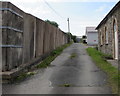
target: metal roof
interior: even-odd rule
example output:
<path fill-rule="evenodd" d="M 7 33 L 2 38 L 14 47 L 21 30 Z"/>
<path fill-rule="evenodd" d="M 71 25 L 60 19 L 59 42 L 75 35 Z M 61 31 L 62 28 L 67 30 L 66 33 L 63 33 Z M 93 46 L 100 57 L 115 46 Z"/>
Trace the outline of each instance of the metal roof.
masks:
<path fill-rule="evenodd" d="M 89 32 L 89 31 L 92 32 L 96 31 L 96 27 L 86 27 L 86 31 Z"/>
<path fill-rule="evenodd" d="M 97 32 L 96 27 L 86 27 L 86 35 L 89 33 L 97 33 L 98 31 Z"/>

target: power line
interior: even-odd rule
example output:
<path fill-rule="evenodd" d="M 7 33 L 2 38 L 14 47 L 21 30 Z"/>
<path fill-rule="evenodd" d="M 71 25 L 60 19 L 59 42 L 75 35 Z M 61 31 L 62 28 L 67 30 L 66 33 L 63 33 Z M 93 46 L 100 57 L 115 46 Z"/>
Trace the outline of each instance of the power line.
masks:
<path fill-rule="evenodd" d="M 64 18 L 53 8 L 52 8 L 50 4 L 45 0 L 43 0 L 46 5 L 57 15 L 62 18 Z"/>
<path fill-rule="evenodd" d="M 46 5 L 57 15 L 62 19 L 65 19 L 66 20 L 65 18 L 67 18 L 62 16 L 58 13 L 60 12 L 58 12 L 45 0 L 43 0 Z M 69 28 L 68 29 L 70 33 L 70 25 L 68 26 Z M 67 19 L 67 21 L 68 20 L 70 19 Z M 68 21 L 68 22 L 69 22 L 70 21 Z"/>

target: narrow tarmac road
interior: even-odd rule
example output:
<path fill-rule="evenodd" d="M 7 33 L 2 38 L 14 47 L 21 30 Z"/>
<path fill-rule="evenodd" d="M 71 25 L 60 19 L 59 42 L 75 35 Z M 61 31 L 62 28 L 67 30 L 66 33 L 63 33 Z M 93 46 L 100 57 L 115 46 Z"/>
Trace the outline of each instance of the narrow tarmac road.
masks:
<path fill-rule="evenodd" d="M 4 84 L 3 87 L 3 93 L 6 94 L 111 94 L 111 91 L 109 87 L 107 87 L 106 83 L 107 77 L 105 73 L 103 72 L 98 68 L 96 66 L 86 52 L 86 46 L 82 45 L 84 44 L 74 43 L 76 44 L 73 44 L 69 47 L 64 50 L 62 54 L 55 59 L 48 68 L 44 69 L 37 70 L 38 73 L 35 75 L 28 78 L 22 82 L 13 84 Z M 71 87 L 64 87 L 65 84 L 67 84 Z M 71 54 L 74 54 L 73 58 L 72 56 L 71 58 Z"/>

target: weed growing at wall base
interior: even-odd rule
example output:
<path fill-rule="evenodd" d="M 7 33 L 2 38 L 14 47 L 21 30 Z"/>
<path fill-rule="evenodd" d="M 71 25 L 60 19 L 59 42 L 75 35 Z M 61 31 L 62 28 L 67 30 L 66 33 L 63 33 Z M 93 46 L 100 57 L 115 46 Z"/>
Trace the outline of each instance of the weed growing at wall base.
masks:
<path fill-rule="evenodd" d="M 26 72 L 28 73 L 23 73 L 19 75 L 19 76 L 15 78 L 15 81 L 19 81 L 24 80 L 24 79 L 33 75 L 37 73 L 34 72 Z"/>
<path fill-rule="evenodd" d="M 53 51 L 51 52 L 50 56 L 49 56 L 45 59 L 39 64 L 35 67 L 40 68 L 45 68 L 50 65 L 50 64 L 57 56 L 61 54 L 63 50 L 72 44 L 72 42 L 69 43 L 64 45 L 63 45 L 60 47 L 59 47 Z"/>
<path fill-rule="evenodd" d="M 88 48 L 86 49 L 88 53 L 99 68 L 105 72 L 108 76 L 108 83 L 111 88 L 112 88 L 112 92 L 115 94 L 118 94 L 118 87 L 120 87 L 120 84 L 118 83 L 119 81 L 120 75 L 117 68 L 114 67 L 109 63 L 105 60 L 103 56 L 104 56 L 104 54 L 98 51 L 94 48 Z"/>
<path fill-rule="evenodd" d="M 59 55 L 61 54 L 63 50 L 72 44 L 72 42 L 69 43 L 64 45 L 63 45 L 60 47 L 59 47 L 53 51 L 52 51 L 50 55 L 43 60 L 40 64 L 36 65 L 36 68 L 33 69 L 35 70 L 37 68 L 44 68 L 48 67 L 53 60 Z M 33 72 L 26 72 L 21 74 L 15 78 L 14 79 L 11 83 L 14 81 L 18 82 L 23 80 L 37 73 L 35 72 L 31 71 Z"/>

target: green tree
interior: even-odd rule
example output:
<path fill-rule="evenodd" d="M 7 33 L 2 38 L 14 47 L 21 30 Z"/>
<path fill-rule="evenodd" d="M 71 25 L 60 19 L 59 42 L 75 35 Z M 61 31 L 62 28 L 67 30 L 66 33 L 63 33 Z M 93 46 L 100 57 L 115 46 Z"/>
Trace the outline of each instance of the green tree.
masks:
<path fill-rule="evenodd" d="M 60 26 L 54 21 L 46 20 L 44 21 L 58 28 Z"/>
<path fill-rule="evenodd" d="M 76 36 L 74 35 L 72 35 L 72 38 L 75 43 L 78 42 L 76 40 Z"/>
<path fill-rule="evenodd" d="M 85 39 L 88 37 L 84 35 L 83 34 L 82 38 Z"/>
<path fill-rule="evenodd" d="M 69 31 L 68 33 L 67 33 L 70 38 L 75 42 L 76 42 L 76 36 L 71 34 Z"/>

